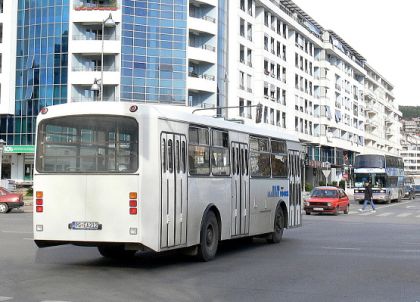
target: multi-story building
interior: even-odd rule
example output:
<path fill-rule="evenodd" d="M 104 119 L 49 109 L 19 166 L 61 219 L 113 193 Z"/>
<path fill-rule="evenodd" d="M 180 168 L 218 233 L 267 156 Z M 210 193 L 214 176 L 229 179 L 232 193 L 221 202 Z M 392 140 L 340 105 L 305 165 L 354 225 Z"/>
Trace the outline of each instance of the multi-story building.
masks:
<path fill-rule="evenodd" d="M 400 154 L 403 158 L 404 162 L 404 166 L 406 174 L 409 175 L 417 176 L 420 181 L 420 137 L 414 135 L 408 134 L 403 132 L 401 141 L 402 149 Z"/>
<path fill-rule="evenodd" d="M 311 182 L 316 182 L 323 177 L 321 169 L 331 166 L 332 175 L 328 179 L 335 180 L 340 179 L 356 153 L 363 152 L 364 136 L 364 108 L 362 96 L 365 72 L 363 67 L 365 59 L 333 31 L 327 31 L 291 1 L 249 1 L 241 0 L 238 5 L 231 5 L 229 12 L 229 69 L 228 73 L 229 89 L 229 105 L 240 107 L 229 111 L 229 117 L 253 120 L 254 116 L 252 107 L 259 103 L 263 105 L 263 123 L 282 131 L 297 132 L 301 141 L 307 144 L 308 159 L 307 179 Z"/>
<path fill-rule="evenodd" d="M 367 72 L 365 79 L 364 96 L 366 106 L 365 111 L 366 122 L 365 125 L 365 151 L 368 153 L 381 153 L 393 155 L 398 155 L 401 149 L 400 138 L 401 119 L 402 115 L 398 108 L 393 95 L 393 85 L 366 63 L 365 68 Z"/>
<path fill-rule="evenodd" d="M 420 117 L 416 118 L 414 118 L 410 120 L 404 120 L 402 121 L 403 133 L 407 134 L 420 136 Z"/>
<path fill-rule="evenodd" d="M 42 107 L 69 102 L 100 101 L 118 101 L 164 103 L 201 107 L 216 107 L 220 110 L 209 110 L 209 114 L 218 114 L 230 119 L 241 119 L 248 123 L 255 122 L 255 105 L 263 104 L 262 126 L 295 133 L 307 147 L 307 181 L 315 183 L 324 178 L 322 171 L 326 169 L 331 172 L 328 181 L 346 178 L 355 154 L 364 152 L 366 118 L 363 92 L 366 78 L 365 59 L 333 31 L 325 29 L 290 0 L 241 0 L 237 1 L 217 0 L 130 1 L 126 0 L 71 0 L 27 1 L 19 0 L 16 9 L 17 23 L 16 78 L 13 111 L 1 110 L 0 138 L 6 141 L 9 150 L 25 151 L 13 155 L 13 160 L 22 164 L 11 166 L 11 178 L 21 180 L 31 177 L 33 154 L 35 117 Z M 393 152 L 396 146 L 387 144 L 381 152 Z"/>

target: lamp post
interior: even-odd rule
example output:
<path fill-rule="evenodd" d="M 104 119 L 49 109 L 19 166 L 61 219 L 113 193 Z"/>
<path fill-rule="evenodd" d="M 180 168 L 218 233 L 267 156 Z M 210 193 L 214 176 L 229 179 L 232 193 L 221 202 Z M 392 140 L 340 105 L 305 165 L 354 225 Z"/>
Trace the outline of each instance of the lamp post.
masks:
<path fill-rule="evenodd" d="M 96 91 L 100 90 L 100 100 L 102 103 L 103 99 L 103 82 L 104 76 L 103 78 L 104 66 L 104 52 L 105 28 L 108 28 L 115 27 L 116 24 L 112 17 L 112 16 L 111 12 L 108 17 L 104 20 L 102 22 L 102 32 L 101 37 L 102 35 L 101 54 L 101 76 L 100 80 L 96 79 L 95 79 L 94 83 L 91 87 L 91 90 Z M 99 88 L 98 81 L 100 81 L 100 86 Z"/>
<path fill-rule="evenodd" d="M 0 181 L 1 183 L 2 175 L 2 165 L 3 149 L 6 142 L 2 139 L 0 139 Z"/>

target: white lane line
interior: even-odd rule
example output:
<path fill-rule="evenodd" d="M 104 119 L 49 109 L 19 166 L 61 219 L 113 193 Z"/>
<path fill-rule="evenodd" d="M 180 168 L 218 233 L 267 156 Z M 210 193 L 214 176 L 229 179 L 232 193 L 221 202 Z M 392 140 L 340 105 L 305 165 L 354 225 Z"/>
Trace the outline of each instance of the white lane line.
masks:
<path fill-rule="evenodd" d="M 377 209 L 381 209 L 386 208 L 397 206 L 404 205 L 412 202 L 414 201 L 407 201 L 405 202 L 395 203 L 387 205 L 382 206 L 382 205 L 377 207 Z"/>
<path fill-rule="evenodd" d="M 32 234 L 33 232 L 17 231 L 3 231 L 5 230 L 1 231 L 4 233 L 17 234 Z"/>
<path fill-rule="evenodd" d="M 396 215 L 396 217 L 397 217 L 401 218 L 410 216 L 412 213 L 404 213 Z"/>
<path fill-rule="evenodd" d="M 334 250 L 354 250 L 359 251 L 362 249 L 358 248 L 348 248 L 332 247 L 322 247 L 323 249 Z"/>
<path fill-rule="evenodd" d="M 12 297 L 8 297 L 0 296 L 0 301 L 4 302 L 2 301 L 8 301 L 14 299 Z"/>
<path fill-rule="evenodd" d="M 23 238 L 23 240 L 31 240 L 31 241 L 35 239 L 33 238 Z"/>
<path fill-rule="evenodd" d="M 383 217 L 386 217 L 391 215 L 394 213 L 388 212 L 384 212 L 386 213 L 382 213 L 375 216 Z"/>
<path fill-rule="evenodd" d="M 42 301 L 40 302 L 71 302 L 71 301 L 57 300 L 44 300 Z"/>
<path fill-rule="evenodd" d="M 375 213 L 371 211 L 369 212 L 360 212 L 362 213 L 358 216 L 367 216 L 375 214 Z"/>
<path fill-rule="evenodd" d="M 420 215 L 419 215 L 417 216 L 416 217 L 416 218 L 420 218 Z"/>

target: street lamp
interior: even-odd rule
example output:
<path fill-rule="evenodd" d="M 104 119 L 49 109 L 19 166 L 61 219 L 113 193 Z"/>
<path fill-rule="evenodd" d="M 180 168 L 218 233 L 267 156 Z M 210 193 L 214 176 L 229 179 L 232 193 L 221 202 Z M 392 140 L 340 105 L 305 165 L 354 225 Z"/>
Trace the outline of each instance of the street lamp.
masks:
<path fill-rule="evenodd" d="M 115 27 L 116 24 L 112 17 L 112 16 L 111 12 L 108 17 L 104 20 L 102 22 L 102 36 L 101 57 L 101 71 L 100 86 L 99 88 L 98 81 L 100 80 L 95 79 L 94 83 L 91 88 L 91 90 L 96 91 L 100 90 L 100 101 L 103 101 L 103 82 L 104 76 L 103 78 L 104 64 L 104 50 L 105 28 L 108 28 Z"/>
<path fill-rule="evenodd" d="M 4 145 L 7 143 L 2 139 L 0 139 L 0 181 L 1 183 L 2 175 L 2 161 L 3 151 Z"/>

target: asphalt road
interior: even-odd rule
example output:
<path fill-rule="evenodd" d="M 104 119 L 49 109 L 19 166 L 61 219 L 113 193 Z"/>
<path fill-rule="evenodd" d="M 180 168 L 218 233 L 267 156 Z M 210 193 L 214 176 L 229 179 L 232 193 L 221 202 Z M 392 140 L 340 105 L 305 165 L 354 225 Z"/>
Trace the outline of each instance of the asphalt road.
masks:
<path fill-rule="evenodd" d="M 223 244 L 215 261 L 204 263 L 196 262 L 190 258 L 176 253 L 162 254 L 139 254 L 133 262 L 119 262 L 102 259 L 96 249 L 70 246 L 41 249 L 37 249 L 32 240 L 31 213 L 15 212 L 0 216 L 0 301 L 23 302 L 62 301 L 265 301 L 420 301 L 420 199 L 389 205 L 379 205 L 376 213 L 358 213 L 359 205 L 352 205 L 350 214 L 337 216 L 321 215 L 304 216 L 304 227 L 285 231 L 284 240 L 279 244 L 271 245 L 260 239 L 251 243 L 244 241 L 233 241 Z"/>

